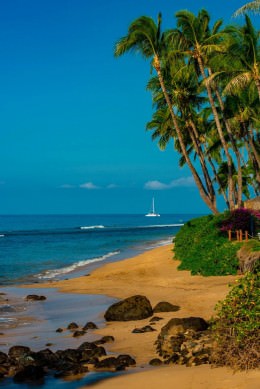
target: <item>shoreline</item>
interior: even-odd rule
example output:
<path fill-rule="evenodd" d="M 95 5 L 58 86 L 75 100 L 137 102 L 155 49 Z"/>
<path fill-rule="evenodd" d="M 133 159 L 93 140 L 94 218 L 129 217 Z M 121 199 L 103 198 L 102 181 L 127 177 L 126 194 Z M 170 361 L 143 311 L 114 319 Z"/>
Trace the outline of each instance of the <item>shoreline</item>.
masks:
<path fill-rule="evenodd" d="M 20 289 L 34 289 L 34 293 L 40 294 L 43 288 L 55 289 L 60 293 L 63 299 L 67 294 L 78 294 L 91 296 L 96 295 L 108 296 L 118 300 L 139 294 L 144 295 L 150 300 L 153 307 L 160 301 L 167 301 L 175 305 L 179 305 L 181 309 L 176 312 L 169 312 L 157 313 L 163 319 L 155 324 L 156 331 L 140 334 L 132 333 L 133 329 L 142 327 L 149 324 L 149 319 L 126 322 L 107 322 L 105 326 L 93 332 L 98 336 L 112 335 L 115 339 L 115 343 L 110 343 L 106 346 L 108 353 L 119 354 L 129 354 L 137 361 L 137 367 L 130 369 L 120 376 L 106 379 L 95 384 L 99 389 L 122 387 L 140 389 L 145 387 L 154 388 L 166 380 L 164 385 L 170 386 L 175 385 L 181 389 L 198 389 L 205 387 L 212 389 L 256 389 L 260 378 L 260 372 L 254 371 L 234 374 L 230 370 L 223 368 L 212 369 L 207 365 L 192 367 L 178 366 L 150 367 L 149 362 L 152 358 L 159 357 L 156 353 L 154 343 L 162 327 L 173 317 L 201 316 L 208 321 L 214 314 L 214 308 L 217 302 L 225 297 L 229 290 L 228 284 L 234 283 L 238 276 L 223 276 L 213 277 L 191 276 L 189 271 L 177 271 L 179 261 L 173 259 L 173 244 L 152 249 L 134 257 L 111 263 L 104 264 L 87 276 L 47 283 L 21 286 Z M 235 376 L 234 386 L 230 386 Z M 217 373 L 218 381 L 214 378 Z M 201 387 L 198 382 L 203 382 Z M 248 387 L 248 379 L 251 383 Z"/>

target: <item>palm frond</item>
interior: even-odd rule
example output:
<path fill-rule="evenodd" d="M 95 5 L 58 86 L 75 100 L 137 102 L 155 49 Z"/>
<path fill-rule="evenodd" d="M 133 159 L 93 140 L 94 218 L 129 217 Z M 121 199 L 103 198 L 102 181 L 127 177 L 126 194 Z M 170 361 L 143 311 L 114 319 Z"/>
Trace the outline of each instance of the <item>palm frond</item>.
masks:
<path fill-rule="evenodd" d="M 246 4 L 237 10 L 233 15 L 235 17 L 242 15 L 249 11 L 253 11 L 252 12 L 257 14 L 260 13 L 260 0 L 255 0 L 257 1 L 253 1 Z"/>
<path fill-rule="evenodd" d="M 252 76 L 250 72 L 243 72 L 234 77 L 226 86 L 223 91 L 224 96 L 226 94 L 235 93 L 246 87 L 252 80 Z"/>

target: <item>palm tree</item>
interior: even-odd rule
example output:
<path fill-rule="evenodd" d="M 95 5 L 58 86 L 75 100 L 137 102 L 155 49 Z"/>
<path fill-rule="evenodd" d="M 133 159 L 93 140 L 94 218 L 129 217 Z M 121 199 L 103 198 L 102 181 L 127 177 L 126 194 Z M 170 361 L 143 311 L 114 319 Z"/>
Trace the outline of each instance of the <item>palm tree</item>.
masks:
<path fill-rule="evenodd" d="M 163 150 L 172 139 L 174 148 L 180 155 L 179 166 L 187 165 L 190 169 L 201 196 L 213 213 L 217 213 L 216 198 L 216 189 L 222 195 L 230 209 L 241 205 L 242 195 L 249 196 L 249 186 L 258 192 L 260 160 L 260 117 L 258 93 L 259 69 L 259 50 L 258 35 L 247 16 L 245 27 L 230 27 L 220 31 L 221 21 L 217 21 L 211 29 L 209 25 L 210 19 L 207 11 L 201 10 L 197 17 L 189 11 L 179 11 L 176 15 L 178 28 L 161 33 L 161 14 L 156 24 L 150 17 L 142 16 L 130 24 L 127 35 L 117 42 L 114 54 L 118 57 L 130 51 L 140 54 L 146 59 L 151 60 L 151 70 L 155 71 L 148 84 L 148 89 L 152 94 L 154 112 L 151 120 L 147 125 L 147 129 L 153 131 L 151 139 L 158 140 L 159 147 Z M 240 84 L 234 80 L 243 79 L 242 74 L 250 75 L 250 80 Z"/>
<path fill-rule="evenodd" d="M 259 38 L 259 32 L 255 30 L 249 17 L 245 14 L 245 25 L 239 28 L 231 26 L 225 30 L 233 37 L 233 42 L 230 46 L 228 52 L 229 72 L 231 78 L 225 89 L 225 93 L 236 92 L 246 87 L 253 82 L 256 86 L 260 101 L 260 61 Z M 230 67 L 230 63 L 232 63 L 233 67 Z"/>
<path fill-rule="evenodd" d="M 218 212 L 215 205 L 210 200 L 204 186 L 198 173 L 191 161 L 190 157 L 187 151 L 183 135 L 178 122 L 178 119 L 173 109 L 172 104 L 165 81 L 163 71 L 163 65 L 164 55 L 166 51 L 166 43 L 165 34 L 161 34 L 161 14 L 159 14 L 157 25 L 150 17 L 143 16 L 135 20 L 129 27 L 127 35 L 119 40 L 116 46 L 114 54 L 118 57 L 130 51 L 133 51 L 141 54 L 146 58 L 152 58 L 152 68 L 156 71 L 162 92 L 175 130 L 177 135 L 181 150 L 187 164 L 191 171 L 202 198 L 209 207 L 214 213 Z"/>
<path fill-rule="evenodd" d="M 177 29 L 173 30 L 172 36 L 174 40 L 178 41 L 180 46 L 180 51 L 194 61 L 199 71 L 200 75 L 204 81 L 206 90 L 214 119 L 221 143 L 227 160 L 228 172 L 228 192 L 230 208 L 234 210 L 235 206 L 232 195 L 234 189 L 232 177 L 233 162 L 232 157 L 229 151 L 229 146 L 227 141 L 226 141 L 219 114 L 211 85 L 207 80 L 209 75 L 207 67 L 209 58 L 212 53 L 223 52 L 226 48 L 225 40 L 226 34 L 219 31 L 222 23 L 221 21 L 217 21 L 214 25 L 211 32 L 209 27 L 210 17 L 206 10 L 202 10 L 199 12 L 197 18 L 192 12 L 185 10 L 176 13 L 177 23 Z"/>
<path fill-rule="evenodd" d="M 242 122 L 241 117 L 238 122 L 230 120 L 232 117 L 228 111 L 228 107 L 233 100 L 233 104 L 237 95 L 237 109 L 233 109 L 234 118 L 243 111 L 243 117 L 247 112 L 251 111 L 251 117 L 257 117 L 257 114 L 253 114 L 250 101 L 250 97 L 257 95 L 257 90 L 260 99 L 260 82 L 259 39 L 257 31 L 255 31 L 249 17 L 246 14 L 246 25 L 241 27 L 230 26 L 224 30 L 229 35 L 228 45 L 226 51 L 222 53 L 216 58 L 210 59 L 210 63 L 215 72 L 208 77 L 208 83 L 213 84 L 221 85 L 222 91 L 226 95 L 225 104 L 222 103 L 216 90 L 216 96 L 218 96 L 219 105 L 223 113 L 223 117 L 227 131 L 228 132 L 237 161 L 237 178 L 236 182 L 238 186 L 238 207 L 241 203 L 243 190 L 242 166 L 241 164 L 242 158 L 241 153 L 237 145 L 236 136 L 238 136 L 237 130 Z M 251 136 L 249 136 L 245 142 L 251 141 Z M 253 142 L 249 149 L 255 146 Z M 260 175 L 256 172 L 256 179 Z M 257 155 L 252 157 L 257 160 Z M 247 103 L 244 102 L 247 95 Z M 250 151 L 249 156 L 253 154 Z M 230 119 L 227 120 L 226 116 Z"/>
<path fill-rule="evenodd" d="M 260 185 L 260 154 L 258 148 L 259 141 L 258 136 L 260 128 L 260 107 L 256 89 L 251 84 L 251 88 L 243 89 L 237 94 L 231 94 L 226 97 L 225 106 L 225 114 L 227 118 L 238 143 L 238 147 L 242 148 L 242 152 L 245 147 L 246 151 L 245 154 L 252 165 L 256 167 L 255 171 L 257 180 Z M 245 166 L 248 162 L 243 157 L 243 163 Z"/>
<path fill-rule="evenodd" d="M 201 96 L 198 91 L 198 81 L 192 65 L 186 65 L 184 61 L 178 60 L 170 63 L 169 70 L 171 77 L 169 84 L 169 88 L 170 98 L 174 108 L 173 108 L 178 118 L 178 123 L 182 130 L 183 137 L 188 153 L 194 160 L 198 159 L 199 164 L 201 168 L 201 175 L 203 178 L 203 184 L 208 197 L 212 203 L 216 208 L 216 197 L 205 151 L 203 148 L 203 142 L 201 142 L 198 126 L 198 117 L 200 108 L 205 102 L 205 97 Z M 165 110 L 161 105 L 161 95 L 157 85 L 153 80 L 148 85 L 149 90 L 152 92 L 154 101 L 157 109 L 153 115 L 153 120 L 147 124 L 147 129 L 154 131 L 152 136 L 153 140 L 159 138 L 159 147 L 165 149 L 171 138 L 176 138 L 176 133 L 169 122 Z M 182 153 L 179 147 L 179 142 L 175 141 L 175 148 L 181 155 Z M 182 166 L 187 162 L 183 156 L 180 159 L 180 166 Z"/>
<path fill-rule="evenodd" d="M 260 0 L 257 0 L 247 3 L 236 11 L 234 14 L 235 17 L 239 15 L 244 14 L 249 11 L 249 12 L 251 11 L 255 13 L 259 13 L 260 9 Z"/>

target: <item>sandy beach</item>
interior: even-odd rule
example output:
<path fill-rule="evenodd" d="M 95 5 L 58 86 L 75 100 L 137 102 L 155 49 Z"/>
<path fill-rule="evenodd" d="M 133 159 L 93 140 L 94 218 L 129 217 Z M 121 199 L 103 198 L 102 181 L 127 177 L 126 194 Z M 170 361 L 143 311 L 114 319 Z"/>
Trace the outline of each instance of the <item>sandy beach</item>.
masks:
<path fill-rule="evenodd" d="M 207 320 L 214 316 L 214 307 L 219 300 L 223 299 L 229 290 L 229 284 L 233 284 L 238 276 L 213 277 L 191 276 L 189 271 L 177 271 L 179 262 L 173 259 L 173 245 L 166 245 L 145 252 L 133 258 L 107 264 L 97 269 L 87 276 L 35 286 L 35 292 L 42 287 L 57 288 L 61 293 L 99 294 L 105 295 L 120 299 L 139 294 L 147 297 L 153 306 L 161 301 L 167 301 L 182 308 L 177 312 L 159 313 L 163 319 L 156 324 L 157 331 L 138 334 L 132 333 L 132 329 L 149 324 L 149 319 L 137 321 L 121 322 L 110 322 L 103 328 L 96 330 L 99 335 L 111 335 L 115 337 L 115 342 L 108 345 L 108 352 L 129 354 L 136 359 L 137 368 L 131 370 L 134 374 L 126 374 L 95 384 L 99 388 L 157 388 L 159 384 L 167 388 L 174 387 L 182 389 L 255 389 L 259 387 L 260 377 L 260 371 L 250 371 L 246 373 L 234 373 L 230 370 L 225 368 L 212 368 L 206 365 L 197 367 L 171 366 L 156 368 L 150 368 L 148 364 L 151 359 L 157 356 L 154 344 L 161 327 L 167 323 L 172 317 L 200 316 Z"/>

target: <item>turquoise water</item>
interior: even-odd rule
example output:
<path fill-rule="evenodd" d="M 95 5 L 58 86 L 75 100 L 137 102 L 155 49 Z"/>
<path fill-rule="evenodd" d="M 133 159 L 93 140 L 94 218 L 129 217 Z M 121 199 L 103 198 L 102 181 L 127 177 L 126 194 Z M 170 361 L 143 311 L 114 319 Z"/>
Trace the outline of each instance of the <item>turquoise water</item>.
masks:
<path fill-rule="evenodd" d="M 77 273 L 86 271 L 90 265 L 101 265 L 102 262 L 118 260 L 156 246 L 171 242 L 173 237 L 179 229 L 181 225 L 196 215 L 183 215 L 163 215 L 159 217 L 146 217 L 142 215 L 66 215 L 0 216 L 0 285 L 11 285 L 72 277 Z"/>

